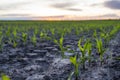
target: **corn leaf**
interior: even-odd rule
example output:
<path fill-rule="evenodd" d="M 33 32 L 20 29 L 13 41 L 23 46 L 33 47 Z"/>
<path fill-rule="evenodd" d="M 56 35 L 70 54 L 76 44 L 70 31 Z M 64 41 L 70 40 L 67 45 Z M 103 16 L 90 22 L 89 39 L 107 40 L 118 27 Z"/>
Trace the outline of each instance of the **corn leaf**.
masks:
<path fill-rule="evenodd" d="M 70 62 L 74 65 L 76 65 L 77 60 L 76 62 L 76 56 L 73 57 L 70 57 Z"/>
<path fill-rule="evenodd" d="M 2 75 L 2 80 L 10 80 L 10 79 L 7 75 L 3 74 Z"/>
<path fill-rule="evenodd" d="M 74 72 L 71 72 L 67 80 L 72 80 L 72 75 L 73 77 Z"/>

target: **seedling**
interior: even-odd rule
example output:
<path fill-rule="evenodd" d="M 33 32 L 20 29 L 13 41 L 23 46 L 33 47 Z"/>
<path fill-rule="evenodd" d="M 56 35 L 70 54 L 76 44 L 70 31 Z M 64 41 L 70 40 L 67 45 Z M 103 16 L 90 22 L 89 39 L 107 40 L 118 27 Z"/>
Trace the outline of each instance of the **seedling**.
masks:
<path fill-rule="evenodd" d="M 17 41 L 13 40 L 13 47 L 16 48 L 17 46 Z"/>
<path fill-rule="evenodd" d="M 16 28 L 13 32 L 13 35 L 16 39 L 17 35 Z"/>
<path fill-rule="evenodd" d="M 82 46 L 81 44 L 82 40 L 81 38 L 78 42 L 78 46 L 82 54 L 81 53 L 80 59 L 83 65 L 83 69 L 85 69 L 85 63 L 87 59 L 86 54 L 87 47 L 88 45 L 88 41 Z"/>
<path fill-rule="evenodd" d="M 2 41 L 3 37 L 1 35 L 0 40 L 0 51 L 2 51 L 3 47 L 3 42 Z"/>
<path fill-rule="evenodd" d="M 9 44 L 11 44 L 15 49 L 17 46 L 17 41 L 11 38 L 9 40 Z"/>
<path fill-rule="evenodd" d="M 47 35 L 45 32 L 41 32 L 40 35 L 40 39 L 43 39 L 50 40 L 52 39 L 48 36 Z"/>
<path fill-rule="evenodd" d="M 27 33 L 24 33 L 23 31 L 22 36 L 22 38 L 24 45 L 27 40 Z"/>
<path fill-rule="evenodd" d="M 43 38 L 45 34 L 42 32 L 40 34 L 40 38 Z"/>
<path fill-rule="evenodd" d="M 78 80 L 79 73 L 79 69 L 80 61 L 79 63 L 76 56 L 73 57 L 70 57 L 70 61 L 74 66 L 74 68 L 75 80 Z M 72 76 L 72 75 L 71 74 L 71 76 Z"/>
<path fill-rule="evenodd" d="M 109 40 L 109 34 L 107 33 L 101 33 L 100 36 L 100 38 L 103 38 L 105 43 L 106 45 Z"/>
<path fill-rule="evenodd" d="M 8 30 L 6 32 L 6 36 L 9 37 L 10 35 L 10 28 L 8 28 Z"/>
<path fill-rule="evenodd" d="M 6 75 L 2 73 L 1 76 L 2 80 L 10 80 L 10 78 Z"/>
<path fill-rule="evenodd" d="M 35 47 L 37 40 L 37 39 L 35 35 L 35 33 L 31 38 L 31 40 Z"/>
<path fill-rule="evenodd" d="M 55 29 L 51 29 L 51 33 L 54 37 L 55 31 Z"/>
<path fill-rule="evenodd" d="M 96 41 L 97 45 L 96 45 L 98 52 L 100 56 L 100 62 L 102 63 L 100 63 L 102 66 L 103 58 L 103 57 L 105 50 L 103 46 L 102 40 L 100 39 L 96 39 Z"/>
<path fill-rule="evenodd" d="M 87 46 L 88 57 L 89 67 L 91 62 L 91 56 L 92 58 L 91 54 L 92 50 L 92 43 L 89 42 Z"/>
<path fill-rule="evenodd" d="M 97 34 L 96 29 L 93 34 L 93 37 L 96 38 L 97 36 Z"/>
<path fill-rule="evenodd" d="M 36 36 L 38 34 L 38 30 L 39 29 L 35 28 L 34 33 Z"/>
<path fill-rule="evenodd" d="M 72 76 L 74 75 L 74 72 L 71 72 L 67 80 L 72 80 Z"/>
<path fill-rule="evenodd" d="M 59 45 L 61 52 L 62 58 L 65 58 L 64 51 L 65 53 L 65 48 L 63 46 L 63 40 L 64 40 L 63 36 L 58 40 L 54 39 L 54 42 L 58 45 Z"/>

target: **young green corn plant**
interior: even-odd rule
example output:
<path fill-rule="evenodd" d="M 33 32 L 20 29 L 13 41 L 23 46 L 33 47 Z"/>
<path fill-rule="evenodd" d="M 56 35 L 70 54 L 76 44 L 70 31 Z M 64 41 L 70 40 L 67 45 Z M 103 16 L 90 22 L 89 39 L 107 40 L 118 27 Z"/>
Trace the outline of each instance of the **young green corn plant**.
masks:
<path fill-rule="evenodd" d="M 24 33 L 22 33 L 22 39 L 24 44 L 24 46 L 27 40 L 27 33 L 22 32 Z"/>
<path fill-rule="evenodd" d="M 77 58 L 76 54 L 74 57 L 70 57 L 70 62 L 73 64 L 74 68 L 74 72 L 73 72 L 75 75 L 75 80 L 78 80 L 79 72 L 79 67 L 80 63 L 77 59 Z M 73 75 L 70 75 L 69 79 L 67 80 L 72 80 L 70 78 L 73 78 L 71 76 Z"/>
<path fill-rule="evenodd" d="M 51 38 L 52 40 L 55 39 L 55 29 L 51 29 L 51 35 L 52 33 Z"/>
<path fill-rule="evenodd" d="M 10 38 L 9 40 L 9 44 L 10 44 L 14 47 L 12 48 L 16 48 L 18 44 L 16 39 L 14 38 Z"/>
<path fill-rule="evenodd" d="M 2 41 L 3 37 L 1 35 L 0 40 L 0 51 L 2 51 L 3 47 L 3 42 Z"/>
<path fill-rule="evenodd" d="M 72 76 L 74 75 L 74 72 L 71 72 L 67 80 L 72 80 Z"/>
<path fill-rule="evenodd" d="M 88 56 L 88 60 L 89 66 L 90 66 L 92 55 L 91 56 L 92 50 L 92 44 L 88 39 L 87 50 Z"/>
<path fill-rule="evenodd" d="M 13 47 L 16 48 L 17 46 L 17 41 L 15 40 L 13 40 Z"/>
<path fill-rule="evenodd" d="M 50 29 L 52 35 L 54 36 L 55 34 L 55 29 Z"/>
<path fill-rule="evenodd" d="M 10 80 L 10 78 L 6 75 L 2 73 L 1 76 L 2 80 Z"/>
<path fill-rule="evenodd" d="M 108 41 L 109 43 L 110 37 L 109 39 L 109 34 L 107 33 L 102 33 L 101 31 L 100 35 L 101 36 L 99 37 L 104 39 L 104 43 L 107 44 Z"/>
<path fill-rule="evenodd" d="M 82 46 L 81 44 L 82 40 L 81 38 L 78 42 L 78 46 L 82 54 L 81 53 L 80 59 L 83 66 L 83 69 L 85 69 L 85 63 L 87 59 L 86 54 L 87 47 L 88 45 L 88 41 Z"/>
<path fill-rule="evenodd" d="M 31 38 L 31 40 L 34 45 L 35 47 L 36 45 L 37 39 L 35 33 Z"/>
<path fill-rule="evenodd" d="M 96 38 L 97 36 L 97 34 L 96 29 L 93 34 L 93 37 Z"/>
<path fill-rule="evenodd" d="M 8 30 L 6 32 L 6 36 L 9 37 L 10 35 L 10 28 L 8 28 Z"/>
<path fill-rule="evenodd" d="M 76 27 L 75 29 L 75 33 L 78 37 L 80 31 L 78 27 Z"/>
<path fill-rule="evenodd" d="M 103 45 L 102 40 L 97 38 L 96 41 L 97 45 L 96 45 L 98 52 L 100 56 L 100 65 L 102 65 L 103 61 L 103 56 L 106 49 L 104 49 Z"/>
<path fill-rule="evenodd" d="M 38 34 L 38 30 L 39 29 L 35 28 L 34 33 L 36 36 Z"/>
<path fill-rule="evenodd" d="M 42 32 L 40 32 L 40 37 L 41 39 L 44 38 L 45 34 Z"/>
<path fill-rule="evenodd" d="M 109 36 L 111 40 L 111 37 L 112 39 L 114 35 L 120 30 L 120 26 L 119 25 L 115 27 L 110 31 L 109 35 L 110 34 L 110 36 Z"/>
<path fill-rule="evenodd" d="M 12 32 L 14 37 L 17 38 L 17 33 L 16 29 Z"/>
<path fill-rule="evenodd" d="M 54 39 L 54 42 L 60 47 L 62 58 L 65 58 L 64 51 L 65 53 L 65 48 L 63 46 L 63 40 L 64 40 L 63 36 L 58 40 Z"/>
<path fill-rule="evenodd" d="M 47 33 L 43 32 L 40 32 L 40 39 L 42 40 L 43 39 L 48 40 L 52 40 L 51 37 L 47 36 Z"/>

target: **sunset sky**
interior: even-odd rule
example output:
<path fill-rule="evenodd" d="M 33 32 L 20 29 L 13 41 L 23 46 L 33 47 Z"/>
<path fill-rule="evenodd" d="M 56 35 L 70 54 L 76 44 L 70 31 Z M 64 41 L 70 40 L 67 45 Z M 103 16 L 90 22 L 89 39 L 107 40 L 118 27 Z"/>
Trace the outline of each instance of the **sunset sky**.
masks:
<path fill-rule="evenodd" d="M 0 3 L 0 20 L 80 20 L 97 19 L 119 19 L 120 17 L 120 0 L 1 0 Z"/>

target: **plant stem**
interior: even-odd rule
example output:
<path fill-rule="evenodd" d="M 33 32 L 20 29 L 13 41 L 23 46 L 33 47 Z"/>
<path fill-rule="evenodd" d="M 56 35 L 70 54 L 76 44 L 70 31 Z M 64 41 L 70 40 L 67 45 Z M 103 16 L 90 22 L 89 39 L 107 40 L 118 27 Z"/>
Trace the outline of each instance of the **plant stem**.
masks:
<path fill-rule="evenodd" d="M 100 66 L 102 66 L 103 58 L 101 54 L 100 57 Z"/>

